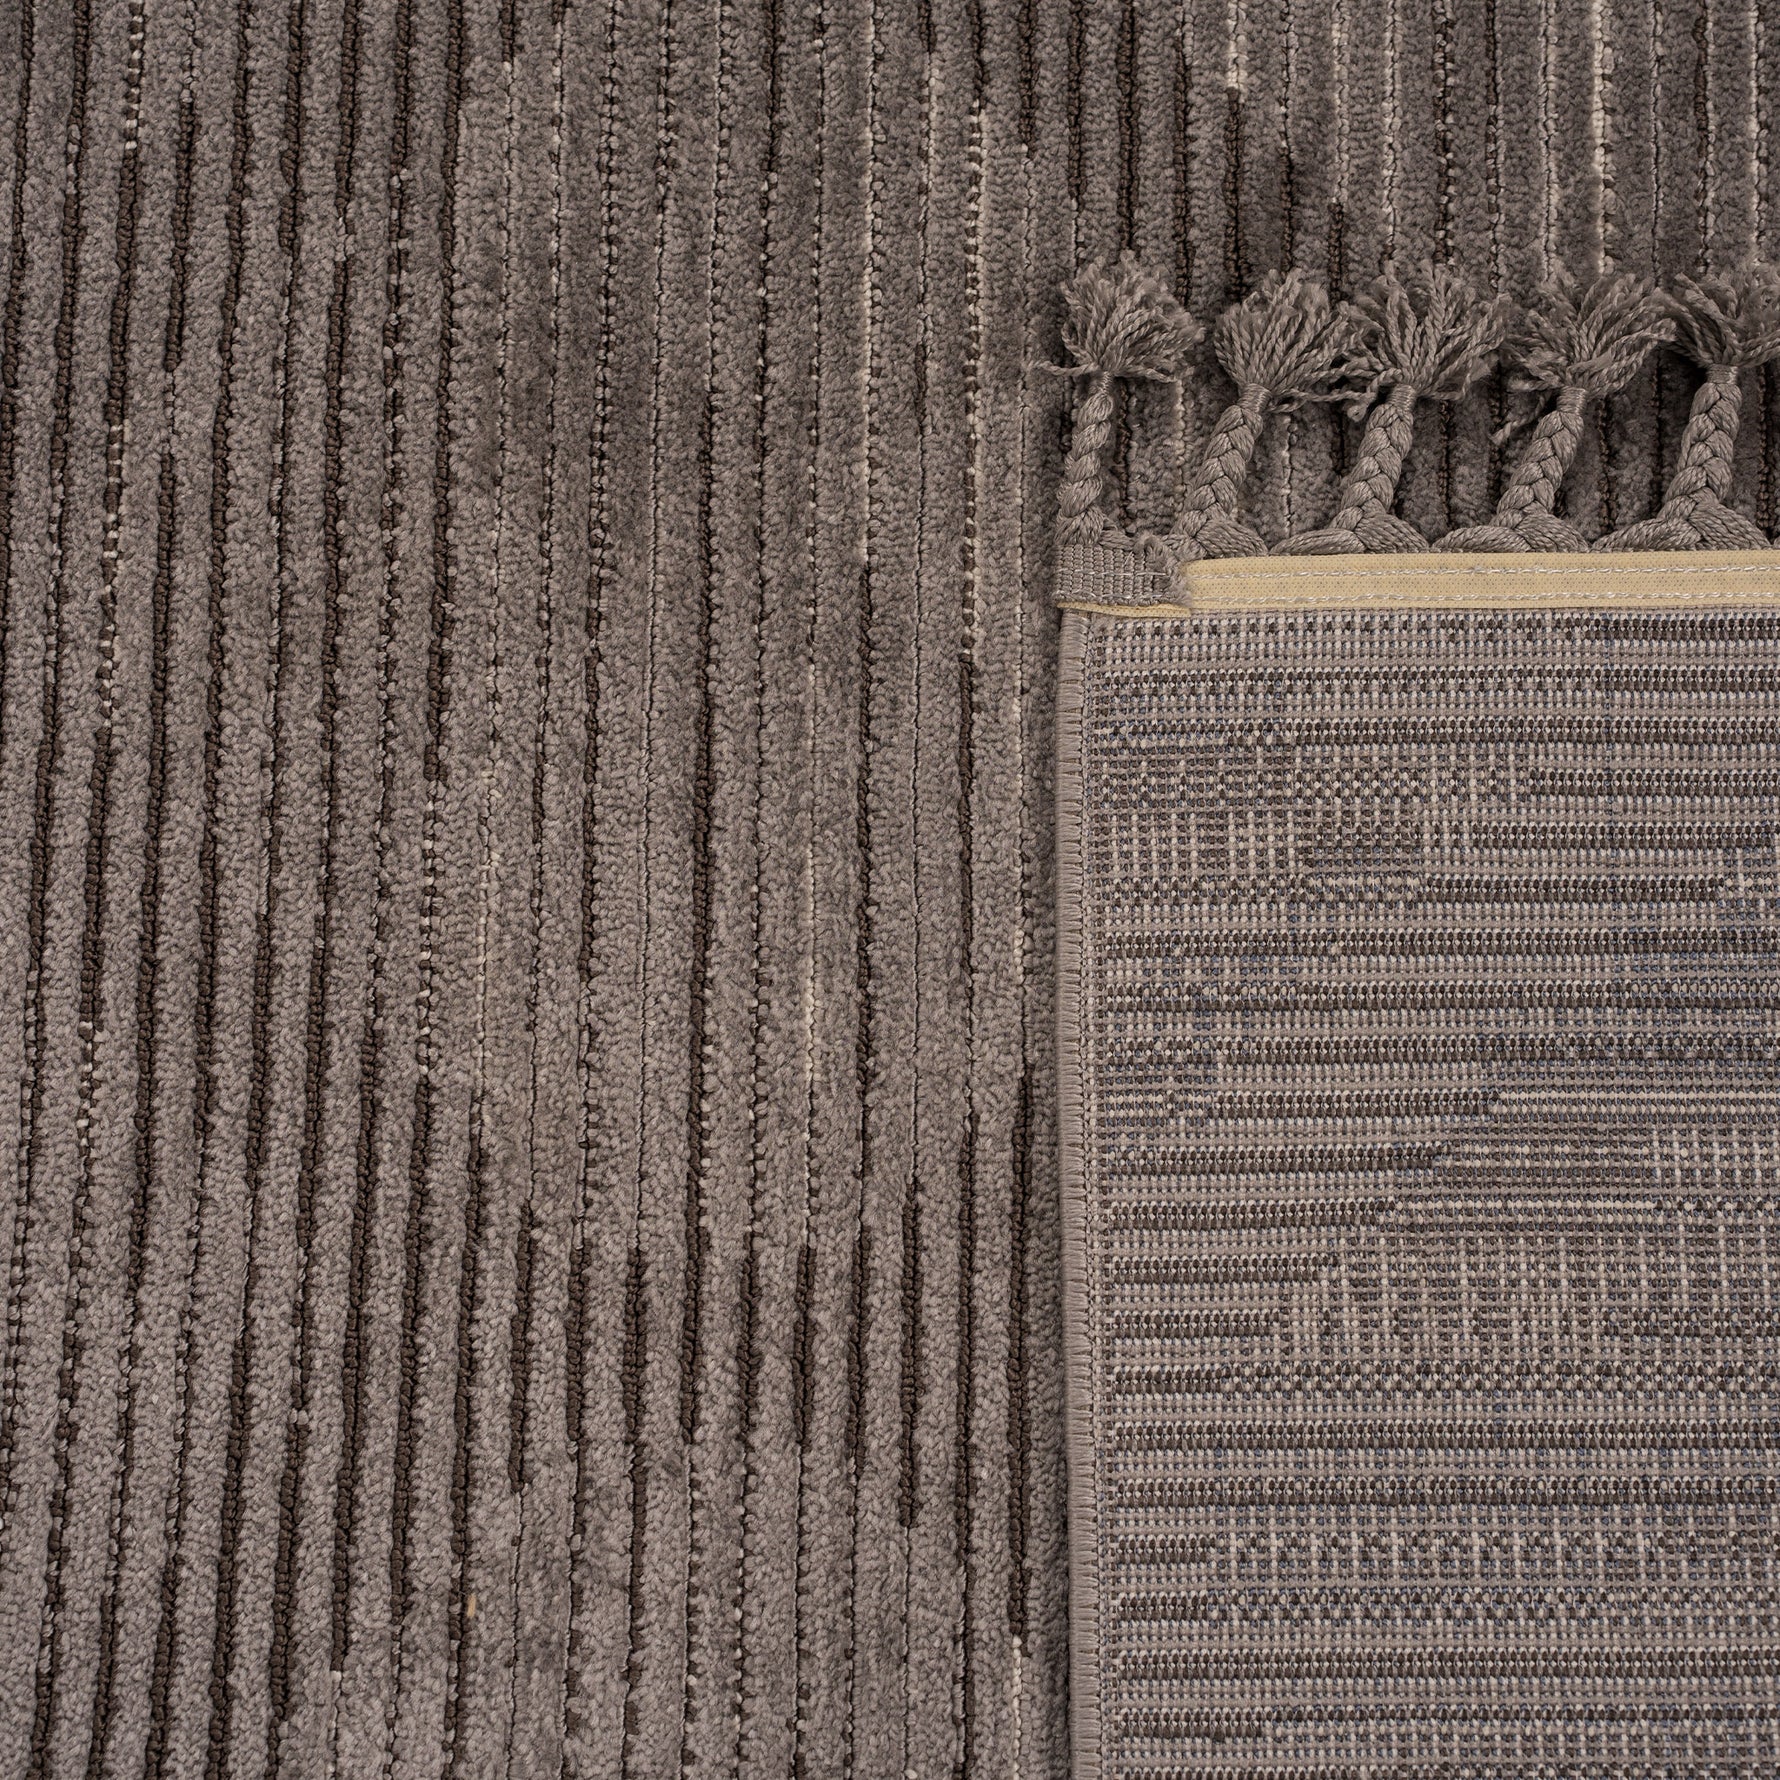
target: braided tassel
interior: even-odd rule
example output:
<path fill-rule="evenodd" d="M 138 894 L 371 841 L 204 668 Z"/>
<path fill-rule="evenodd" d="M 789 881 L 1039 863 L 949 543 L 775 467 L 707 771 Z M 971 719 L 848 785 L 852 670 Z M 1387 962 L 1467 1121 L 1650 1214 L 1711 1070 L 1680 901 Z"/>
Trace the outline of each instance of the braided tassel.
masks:
<path fill-rule="evenodd" d="M 1088 381 L 1076 411 L 1060 492 L 1060 528 L 1064 541 L 1079 542 L 1096 537 L 1112 525 L 1102 508 L 1102 459 L 1111 438 L 1114 408 L 1113 383 L 1119 379 L 1178 383 L 1187 356 L 1205 332 L 1157 279 L 1141 270 L 1129 251 L 1109 270 L 1101 260 L 1089 264 L 1063 292 L 1068 308 L 1062 341 L 1074 364 L 1052 368 Z"/>
<path fill-rule="evenodd" d="M 1418 398 L 1456 401 L 1491 364 L 1506 328 L 1507 303 L 1483 298 L 1463 275 L 1446 265 L 1432 265 L 1400 277 L 1388 269 L 1350 309 L 1359 344 L 1344 369 L 1362 384 L 1350 404 L 1350 414 L 1367 416 L 1355 464 L 1343 483 L 1337 513 L 1326 527 L 1292 537 L 1277 547 L 1276 554 L 1320 554 L 1427 550 L 1428 542 L 1412 525 L 1389 511 L 1414 434 L 1414 407 Z"/>
<path fill-rule="evenodd" d="M 1221 315 L 1212 334 L 1216 356 L 1237 387 L 1237 400 L 1226 407 L 1214 428 L 1183 502 L 1174 544 L 1181 558 L 1266 554 L 1266 543 L 1237 517 L 1248 472 L 1269 412 L 1289 412 L 1310 401 L 1332 399 L 1328 384 L 1351 337 L 1347 318 L 1333 313 L 1325 289 L 1296 270 L 1270 271 L 1256 289 Z"/>
<path fill-rule="evenodd" d="M 1679 348 L 1703 367 L 1707 376 L 1696 394 L 1665 499 L 1655 516 L 1623 527 L 1596 542 L 1598 550 L 1738 549 L 1766 547 L 1768 540 L 1757 524 L 1727 505 L 1741 411 L 1740 371 L 1780 357 L 1780 269 L 1754 263 L 1726 277 L 1677 280 L 1671 306 Z"/>
<path fill-rule="evenodd" d="M 1506 347 L 1516 366 L 1509 383 L 1517 393 L 1556 392 L 1553 404 L 1538 421 L 1489 522 L 1449 532 L 1436 547 L 1448 551 L 1584 551 L 1590 546 L 1577 528 L 1555 514 L 1555 502 L 1580 440 L 1585 404 L 1620 390 L 1654 347 L 1675 337 L 1665 302 L 1647 280 L 1628 274 L 1598 277 L 1585 288 L 1562 269 Z"/>

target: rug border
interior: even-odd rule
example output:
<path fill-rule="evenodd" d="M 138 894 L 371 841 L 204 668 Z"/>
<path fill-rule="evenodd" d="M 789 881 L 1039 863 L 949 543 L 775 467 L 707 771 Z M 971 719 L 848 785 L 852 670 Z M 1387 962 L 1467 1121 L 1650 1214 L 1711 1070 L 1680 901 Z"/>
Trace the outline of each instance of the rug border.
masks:
<path fill-rule="evenodd" d="M 1330 610 L 1350 611 L 1619 609 L 1636 611 L 1684 606 L 1711 609 L 1767 609 L 1780 573 L 1780 547 L 1758 550 L 1674 552 L 1379 555 L 1346 555 L 1317 558 L 1232 558 L 1199 560 L 1177 566 L 1171 585 L 1173 597 L 1146 602 L 1061 599 L 1063 609 L 1099 615 L 1160 618 L 1231 612 Z"/>
<path fill-rule="evenodd" d="M 1081 942 L 1082 692 L 1085 651 L 1093 618 L 1069 609 L 1062 614 L 1056 726 L 1057 1048 L 1061 1182 L 1061 1235 L 1069 1605 L 1069 1716 L 1073 1780 L 1099 1780 L 1101 1769 L 1097 1480 L 1093 1439 L 1092 1356 L 1088 1300 L 1087 1201 L 1080 1050 Z"/>

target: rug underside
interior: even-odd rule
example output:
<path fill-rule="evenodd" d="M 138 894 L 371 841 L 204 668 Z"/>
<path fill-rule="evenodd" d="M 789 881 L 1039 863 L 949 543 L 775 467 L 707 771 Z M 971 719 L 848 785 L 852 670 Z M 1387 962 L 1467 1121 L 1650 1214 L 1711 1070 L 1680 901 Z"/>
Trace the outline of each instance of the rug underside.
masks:
<path fill-rule="evenodd" d="M 1757 1774 L 1780 1762 L 1780 1372 L 1780 1031 L 1780 773 L 1780 596 L 1690 600 L 1685 570 L 1636 609 L 1396 610 L 1315 609 L 1066 619 L 1060 823 L 1075 1738 L 1078 1775 Z"/>
<path fill-rule="evenodd" d="M 0 1354 L 0 1776 L 301 1776 L 1063 1780 L 1069 1761 L 1053 932 L 1054 529 L 1074 385 L 1058 377 L 1066 279 L 1129 247 L 1205 322 L 1288 264 L 1353 297 L 1386 261 L 1439 256 L 1523 300 L 1560 264 L 1661 273 L 1779 255 L 1772 13 L 1759 0 L 1230 5 L 1229 0 L 819 0 L 813 5 L 537 0 L 0 0 L 0 1229 L 8 1270 Z M 1700 373 L 1656 352 L 1583 428 L 1560 505 L 1590 538 L 1653 511 L 1672 477 Z M 1450 412 L 1425 407 L 1394 510 L 1430 537 L 1487 519 L 1531 436 L 1503 373 Z M 1134 524 L 1161 525 L 1233 391 L 1206 339 L 1185 383 L 1121 397 L 1109 485 Z M 1326 403 L 1268 421 L 1243 500 L 1270 540 L 1328 519 L 1364 428 Z M 1771 535 L 1780 523 L 1780 375 L 1750 372 L 1729 500 Z"/>

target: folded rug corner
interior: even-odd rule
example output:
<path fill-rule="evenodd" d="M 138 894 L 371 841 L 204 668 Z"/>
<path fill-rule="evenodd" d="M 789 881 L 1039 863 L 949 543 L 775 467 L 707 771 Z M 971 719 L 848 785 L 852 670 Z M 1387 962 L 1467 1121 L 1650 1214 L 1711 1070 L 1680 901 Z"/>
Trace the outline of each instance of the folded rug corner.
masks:
<path fill-rule="evenodd" d="M 1060 940 L 1075 1772 L 1080 1780 L 1166 1775 L 1752 1774 L 1780 1767 L 1780 1297 L 1780 551 L 1734 557 L 1344 558 L 1210 565 L 1159 605 L 1066 612 L 1059 740 Z"/>

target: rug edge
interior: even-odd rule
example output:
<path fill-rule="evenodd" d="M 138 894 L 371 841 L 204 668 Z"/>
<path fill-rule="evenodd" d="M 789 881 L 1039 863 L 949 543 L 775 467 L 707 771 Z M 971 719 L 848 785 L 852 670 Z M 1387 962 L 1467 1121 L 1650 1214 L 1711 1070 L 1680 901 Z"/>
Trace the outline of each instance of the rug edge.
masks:
<path fill-rule="evenodd" d="M 1061 1190 L 1061 1226 L 1069 1609 L 1069 1712 L 1073 1780 L 1099 1780 L 1101 1769 L 1098 1538 L 1091 1389 L 1092 1353 L 1088 1308 L 1087 1206 L 1085 1174 L 1084 1107 L 1079 1054 L 1081 971 L 1082 678 L 1090 617 L 1067 609 L 1062 615 L 1056 725 L 1057 1053 Z"/>

